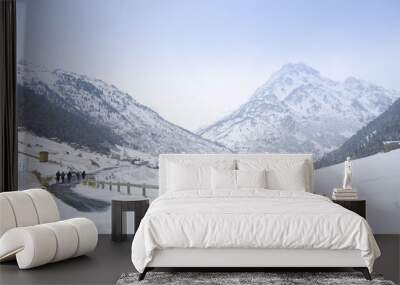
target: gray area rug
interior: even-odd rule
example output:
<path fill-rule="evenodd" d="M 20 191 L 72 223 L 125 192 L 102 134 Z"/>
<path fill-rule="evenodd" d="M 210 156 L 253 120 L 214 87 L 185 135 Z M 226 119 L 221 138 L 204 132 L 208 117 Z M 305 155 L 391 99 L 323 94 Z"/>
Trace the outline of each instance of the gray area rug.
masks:
<path fill-rule="evenodd" d="M 225 272 L 148 272 L 144 280 L 138 282 L 138 273 L 132 273 L 122 274 L 116 284 L 117 285 L 155 284 L 159 285 L 168 284 L 176 285 L 191 284 L 211 284 L 215 285 L 248 284 L 286 285 L 309 284 L 348 285 L 353 284 L 396 285 L 392 281 L 384 280 L 382 276 L 378 275 L 372 275 L 373 281 L 366 280 L 360 272 L 318 272 L 318 273 L 304 272 Z"/>

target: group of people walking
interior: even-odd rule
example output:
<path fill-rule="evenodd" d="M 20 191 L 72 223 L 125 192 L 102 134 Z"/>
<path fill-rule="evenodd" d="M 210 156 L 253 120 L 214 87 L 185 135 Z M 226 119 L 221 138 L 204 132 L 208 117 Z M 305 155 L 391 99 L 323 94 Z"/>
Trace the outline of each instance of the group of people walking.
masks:
<path fill-rule="evenodd" d="M 73 176 L 73 174 L 76 178 L 77 183 L 78 182 L 82 179 L 84 180 L 86 176 L 86 172 L 84 171 L 81 172 L 77 171 L 74 172 L 68 171 L 66 174 L 63 170 L 62 172 L 58 171 L 57 171 L 56 175 L 56 179 L 57 183 L 65 183 L 65 179 L 67 179 L 68 183 L 71 183 Z"/>

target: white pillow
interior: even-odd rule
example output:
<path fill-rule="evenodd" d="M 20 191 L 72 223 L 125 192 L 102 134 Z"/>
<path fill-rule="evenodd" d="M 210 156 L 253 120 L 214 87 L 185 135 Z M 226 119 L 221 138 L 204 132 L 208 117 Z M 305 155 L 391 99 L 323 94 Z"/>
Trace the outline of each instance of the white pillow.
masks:
<path fill-rule="evenodd" d="M 252 170 L 259 169 L 257 170 L 267 169 L 267 182 L 268 180 L 267 188 L 277 190 L 304 191 L 308 188 L 308 179 L 306 179 L 306 164 L 304 160 L 282 159 L 269 160 L 265 159 L 242 159 L 238 161 L 238 166 L 239 170 Z"/>
<path fill-rule="evenodd" d="M 171 163 L 169 165 L 167 181 L 168 189 L 170 191 L 200 190 L 205 189 L 209 190 L 211 187 L 211 174 L 210 172 L 211 168 L 206 166 L 185 165 L 181 164 Z"/>
<path fill-rule="evenodd" d="M 218 159 L 214 160 L 185 158 L 180 158 L 178 159 L 170 160 L 166 162 L 166 173 L 165 180 L 166 191 L 198 190 L 207 190 L 211 191 L 211 168 L 222 169 L 236 169 L 236 160 L 228 159 Z"/>
<path fill-rule="evenodd" d="M 236 189 L 236 171 L 231 169 L 222 169 L 212 168 L 211 173 L 211 186 L 213 190 L 220 190 L 222 189 L 227 190 L 232 190 Z"/>
<path fill-rule="evenodd" d="M 261 170 L 254 169 L 256 170 L 236 170 L 237 187 L 238 189 L 243 188 L 262 188 L 266 189 L 268 184 L 267 183 L 267 172 L 265 169 Z"/>

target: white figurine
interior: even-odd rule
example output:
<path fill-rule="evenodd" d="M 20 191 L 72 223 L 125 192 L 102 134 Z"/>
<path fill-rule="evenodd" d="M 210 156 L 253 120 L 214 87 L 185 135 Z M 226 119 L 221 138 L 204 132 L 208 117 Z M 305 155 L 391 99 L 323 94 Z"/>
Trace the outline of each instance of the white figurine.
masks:
<path fill-rule="evenodd" d="M 352 163 L 349 156 L 347 158 L 344 164 L 344 176 L 343 185 L 343 189 L 350 190 L 352 190 L 351 181 L 352 183 Z"/>

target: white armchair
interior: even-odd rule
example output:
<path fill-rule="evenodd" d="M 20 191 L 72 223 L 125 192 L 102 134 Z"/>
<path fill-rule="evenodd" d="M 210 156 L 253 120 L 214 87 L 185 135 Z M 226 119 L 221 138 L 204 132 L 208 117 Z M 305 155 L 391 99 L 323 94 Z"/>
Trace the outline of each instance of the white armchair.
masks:
<path fill-rule="evenodd" d="M 18 265 L 20 269 L 26 269 L 82 255 L 94 250 L 97 244 L 98 236 L 97 228 L 93 222 L 86 218 L 77 218 L 61 221 L 56 203 L 50 193 L 45 190 L 39 189 L 29 189 L 31 190 L 8 192 L 0 193 L 0 262 L 16 258 Z"/>

